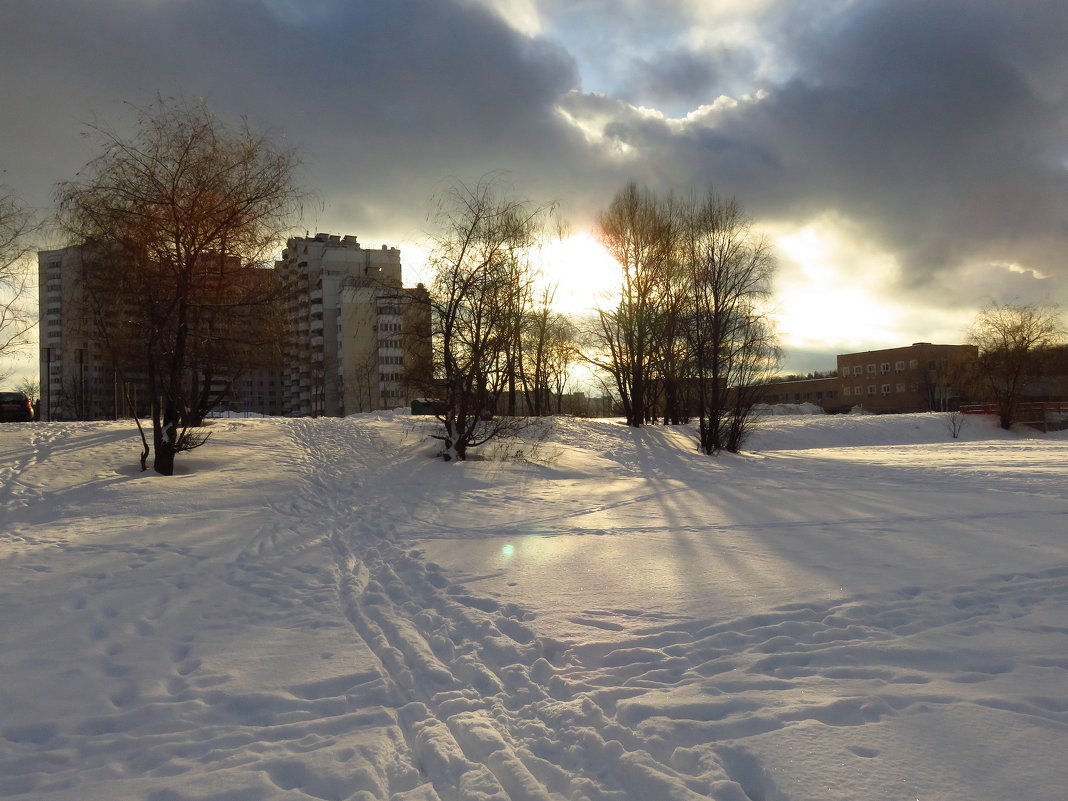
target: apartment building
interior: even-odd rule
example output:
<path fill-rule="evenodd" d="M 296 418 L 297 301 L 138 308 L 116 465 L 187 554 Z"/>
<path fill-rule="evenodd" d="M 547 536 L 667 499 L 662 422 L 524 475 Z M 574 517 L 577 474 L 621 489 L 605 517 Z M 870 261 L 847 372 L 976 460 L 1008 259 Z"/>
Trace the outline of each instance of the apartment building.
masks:
<path fill-rule="evenodd" d="M 284 291 L 292 334 L 284 353 L 283 379 L 286 405 L 289 414 L 338 416 L 400 406 L 410 401 L 416 385 L 430 378 L 429 304 L 425 287 L 403 288 L 399 250 L 395 247 L 363 248 L 356 237 L 318 233 L 313 237 L 291 237 L 274 269 Z"/>
<path fill-rule="evenodd" d="M 81 245 L 38 252 L 40 348 L 41 420 L 79 420 L 106 419 L 147 414 L 149 406 L 147 383 L 139 359 L 144 358 L 136 342 L 116 343 L 115 338 L 123 335 L 121 320 L 136 318 L 118 297 L 100 291 L 94 296 L 87 289 L 93 283 L 95 265 L 101 265 L 100 250 Z M 284 413 L 281 376 L 278 368 L 237 366 L 236 370 L 220 371 L 210 390 L 224 399 L 215 406 L 217 410 L 275 415 Z M 236 274 L 245 282 L 260 285 L 271 280 L 271 271 L 249 268 Z M 105 347 L 105 335 L 112 338 L 112 348 Z"/>
<path fill-rule="evenodd" d="M 85 250 L 80 246 L 38 252 L 39 319 L 40 323 L 40 415 L 42 420 L 79 419 L 98 419 L 116 415 L 115 373 L 94 330 L 86 308 L 84 289 Z"/>
<path fill-rule="evenodd" d="M 251 268 L 227 272 L 228 279 L 244 285 L 280 282 L 284 292 L 290 330 L 281 363 L 273 368 L 251 341 L 235 344 L 231 368 L 215 376 L 209 390 L 222 399 L 213 405 L 216 411 L 273 415 L 341 415 L 405 405 L 416 393 L 412 386 L 428 379 L 431 369 L 428 296 L 424 287 L 402 288 L 400 253 L 396 248 L 364 249 L 353 236 L 318 235 L 291 239 L 274 269 Z M 38 253 L 39 284 L 41 405 L 43 420 L 115 418 L 148 411 L 148 393 L 137 359 L 142 357 L 138 348 L 127 348 L 127 364 L 116 364 L 116 349 L 104 346 L 104 335 L 120 330 L 121 326 L 102 332 L 96 321 L 131 319 L 118 300 L 103 293 L 87 293 L 100 252 L 81 245 Z"/>

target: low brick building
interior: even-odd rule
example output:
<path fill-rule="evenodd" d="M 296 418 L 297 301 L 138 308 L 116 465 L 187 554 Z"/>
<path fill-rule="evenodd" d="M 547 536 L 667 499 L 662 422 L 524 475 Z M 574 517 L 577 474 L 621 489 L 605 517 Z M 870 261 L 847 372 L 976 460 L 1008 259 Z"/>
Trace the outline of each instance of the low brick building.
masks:
<path fill-rule="evenodd" d="M 975 362 L 979 353 L 974 345 L 951 345 L 920 342 L 904 347 L 838 355 L 837 361 L 840 396 L 844 406 L 860 406 L 869 411 L 880 413 L 891 412 L 949 411 L 956 409 L 964 399 L 961 389 L 967 368 Z"/>
<path fill-rule="evenodd" d="M 837 376 L 769 383 L 762 394 L 761 401 L 767 403 L 810 403 L 820 406 L 829 412 L 845 412 L 857 406 L 874 413 L 937 411 L 955 410 L 964 399 L 960 389 L 967 367 L 977 359 L 977 348 L 972 345 L 946 345 L 921 342 L 902 347 L 837 355 Z"/>

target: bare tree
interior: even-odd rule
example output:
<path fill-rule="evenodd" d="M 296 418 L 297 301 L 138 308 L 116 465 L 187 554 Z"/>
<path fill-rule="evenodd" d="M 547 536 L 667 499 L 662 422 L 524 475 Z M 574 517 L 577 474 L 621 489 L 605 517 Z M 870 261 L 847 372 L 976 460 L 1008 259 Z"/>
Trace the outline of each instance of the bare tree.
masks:
<path fill-rule="evenodd" d="M 699 448 L 709 455 L 725 449 L 733 453 L 739 451 L 752 424 L 751 409 L 758 399 L 759 387 L 771 377 L 778 365 L 779 354 L 772 325 L 761 305 L 769 296 L 775 264 L 767 241 L 753 232 L 751 223 L 734 200 L 724 200 L 711 191 L 702 199 L 680 204 L 680 259 L 686 266 L 689 298 L 686 329 L 698 398 Z"/>
<path fill-rule="evenodd" d="M 37 323 L 36 310 L 27 301 L 32 286 L 30 269 L 25 260 L 32 248 L 29 238 L 36 227 L 32 211 L 17 198 L 0 187 L 0 358 L 20 352 L 29 342 L 29 335 Z"/>
<path fill-rule="evenodd" d="M 1008 430 L 1016 419 L 1017 407 L 1025 395 L 1028 385 L 1038 382 L 1048 375 L 1055 347 L 1063 342 L 1065 333 L 1059 308 L 1051 305 L 990 303 L 976 317 L 969 340 L 978 347 L 979 353 L 976 368 L 978 382 L 997 406 L 1001 428 Z"/>
<path fill-rule="evenodd" d="M 100 243 L 101 265 L 118 298 L 112 306 L 130 314 L 103 322 L 103 326 L 124 323 L 137 331 L 136 341 L 151 400 L 153 467 L 160 474 L 173 475 L 175 455 L 203 444 L 204 436 L 189 426 L 195 419 L 190 377 L 205 340 L 232 338 L 233 330 L 221 321 L 239 316 L 238 310 L 260 303 L 246 294 L 241 270 L 255 270 L 279 243 L 302 199 L 294 184 L 296 154 L 245 123 L 228 126 L 199 102 L 163 100 L 140 112 L 136 131 L 128 138 L 107 127 L 95 126 L 90 131 L 100 140 L 102 152 L 82 170 L 78 179 L 60 184 L 56 192 L 62 226 L 77 243 Z"/>
<path fill-rule="evenodd" d="M 547 286 L 543 290 L 538 302 L 527 312 L 522 334 L 522 359 L 519 366 L 524 391 L 525 407 L 528 414 L 542 416 L 553 413 L 552 397 L 556 396 L 556 413 L 561 412 L 561 397 L 568 379 L 570 368 L 577 356 L 575 325 L 568 316 L 554 309 L 555 286 Z"/>
<path fill-rule="evenodd" d="M 705 198 L 683 201 L 671 196 L 662 199 L 629 183 L 615 198 L 601 220 L 602 241 L 622 268 L 621 298 L 615 308 L 600 310 L 593 338 L 594 350 L 605 355 L 591 360 L 611 375 L 629 425 L 642 425 L 662 410 L 665 424 L 686 422 L 695 406 L 699 416 L 700 448 L 706 453 L 739 450 L 750 428 L 759 386 L 770 378 L 778 364 L 779 353 L 773 329 L 762 305 L 770 294 L 774 263 L 768 242 L 754 233 L 751 223 L 734 200 L 724 200 L 711 191 Z"/>
<path fill-rule="evenodd" d="M 619 301 L 614 308 L 600 309 L 594 334 L 598 355 L 587 357 L 611 375 L 620 399 L 628 425 L 637 427 L 651 420 L 655 414 L 653 407 L 657 326 L 670 285 L 670 272 L 675 254 L 673 221 L 663 202 L 646 189 L 640 189 L 632 182 L 617 194 L 599 220 L 600 241 L 621 267 L 621 289 Z"/>
<path fill-rule="evenodd" d="M 240 379 L 253 371 L 281 367 L 282 344 L 286 335 L 284 306 L 280 287 L 270 270 L 254 266 L 243 267 L 236 261 L 212 276 L 191 308 L 190 323 L 190 341 L 187 396 L 189 400 L 188 425 L 198 426 L 209 413 L 231 397 Z"/>
<path fill-rule="evenodd" d="M 40 381 L 35 377 L 29 376 L 21 379 L 15 385 L 15 391 L 21 392 L 35 402 L 40 398 Z"/>
<path fill-rule="evenodd" d="M 436 274 L 429 293 L 438 380 L 427 394 L 439 395 L 443 432 L 435 436 L 443 442 L 443 459 L 464 460 L 468 450 L 504 433 L 514 426 L 513 419 L 496 416 L 497 402 L 513 381 L 519 350 L 518 335 L 528 274 L 524 266 L 541 230 L 547 208 L 502 195 L 493 179 L 486 179 L 471 187 L 458 182 L 444 196 L 436 219 L 440 230 L 430 260 Z"/>

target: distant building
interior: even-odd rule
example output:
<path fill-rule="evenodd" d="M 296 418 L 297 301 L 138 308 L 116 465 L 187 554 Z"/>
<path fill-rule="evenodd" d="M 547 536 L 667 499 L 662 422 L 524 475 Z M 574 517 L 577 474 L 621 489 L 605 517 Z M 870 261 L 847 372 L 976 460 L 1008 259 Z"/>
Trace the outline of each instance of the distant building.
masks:
<path fill-rule="evenodd" d="M 149 397 L 143 366 L 143 354 L 135 342 L 117 343 L 114 337 L 123 335 L 121 321 L 128 318 L 129 307 L 113 295 L 101 293 L 94 299 L 88 290 L 94 264 L 100 264 L 100 250 L 83 245 L 38 252 L 39 283 L 41 420 L 77 420 L 110 419 L 148 413 Z M 210 387 L 224 398 L 216 410 L 273 415 L 283 414 L 281 377 L 277 368 L 230 366 L 215 377 Z M 237 274 L 244 283 L 270 281 L 272 271 L 249 267 Z M 263 364 L 262 354 L 257 354 L 258 363 Z M 105 346 L 110 336 L 112 347 Z"/>
<path fill-rule="evenodd" d="M 954 411 L 964 399 L 961 388 L 965 380 L 964 368 L 974 363 L 979 355 L 975 345 L 952 345 L 921 342 L 903 347 L 840 355 L 837 359 L 841 399 L 845 405 L 862 407 L 873 412 Z"/>
<path fill-rule="evenodd" d="M 291 239 L 274 269 L 251 268 L 237 274 L 241 281 L 280 281 L 284 290 L 289 331 L 281 363 L 273 367 L 261 366 L 271 362 L 249 342 L 243 346 L 258 367 L 232 369 L 210 382 L 211 391 L 223 393 L 215 411 L 277 415 L 341 415 L 405 405 L 418 394 L 413 387 L 426 385 L 431 371 L 428 294 L 423 287 L 402 288 L 400 253 L 396 248 L 362 249 L 355 237 L 322 235 Z M 123 358 L 115 356 L 119 349 L 105 347 L 105 338 L 122 328 L 118 325 L 108 328 L 108 321 L 128 319 L 120 301 L 110 296 L 91 300 L 87 280 L 98 252 L 83 245 L 38 253 L 39 277 L 41 420 L 106 419 L 147 412 L 148 396 L 138 348 L 128 347 Z"/>
<path fill-rule="evenodd" d="M 842 404 L 840 397 L 841 391 L 837 377 L 826 377 L 783 381 L 776 381 L 769 383 L 762 389 L 759 402 L 770 404 L 793 404 L 810 403 L 821 407 L 828 411 L 840 411 Z"/>
<path fill-rule="evenodd" d="M 77 419 L 100 419 L 116 415 L 115 373 L 87 312 L 84 295 L 84 250 L 81 246 L 38 252 L 39 319 L 40 323 L 40 420 Z"/>
<path fill-rule="evenodd" d="M 976 360 L 978 352 L 974 345 L 945 345 L 920 342 L 904 347 L 837 355 L 837 376 L 770 383 L 764 389 L 760 400 L 766 403 L 813 403 L 830 412 L 846 411 L 857 406 L 874 413 L 898 412 L 945 411 L 956 409 L 963 400 L 961 387 L 964 382 L 965 368 Z"/>
<path fill-rule="evenodd" d="M 379 249 L 362 248 L 355 236 L 339 236 L 320 233 L 312 237 L 291 237 L 275 270 L 285 292 L 291 335 L 285 349 L 283 377 L 288 414 L 338 416 L 406 405 L 430 376 L 429 303 L 424 287 L 403 288 L 399 249 L 383 246 Z"/>

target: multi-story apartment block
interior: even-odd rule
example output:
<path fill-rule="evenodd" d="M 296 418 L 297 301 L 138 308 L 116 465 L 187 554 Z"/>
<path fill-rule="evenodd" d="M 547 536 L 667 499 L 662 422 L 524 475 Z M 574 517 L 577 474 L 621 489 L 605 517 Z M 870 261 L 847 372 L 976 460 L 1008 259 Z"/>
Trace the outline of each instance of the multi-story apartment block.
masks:
<path fill-rule="evenodd" d="M 313 237 L 290 238 L 275 271 L 284 288 L 292 333 L 285 350 L 283 378 L 286 404 L 290 414 L 340 416 L 407 404 L 415 386 L 429 378 L 429 306 L 424 288 L 403 289 L 399 249 L 383 246 L 379 249 L 361 247 L 356 237 L 318 234 Z"/>
<path fill-rule="evenodd" d="M 87 289 L 94 262 L 93 251 L 82 245 L 38 253 L 39 279 L 41 420 L 106 419 L 146 413 L 149 399 L 144 374 L 137 362 L 139 353 L 135 347 L 124 365 L 116 364 L 114 351 L 105 347 L 103 325 L 113 334 L 121 327 L 116 321 L 126 318 L 127 309 L 113 296 L 90 298 Z M 281 377 L 277 369 L 258 367 L 238 370 L 233 376 L 218 378 L 211 388 L 225 398 L 216 406 L 217 410 L 275 415 L 284 413 Z M 252 273 L 251 268 L 247 278 L 263 282 L 259 269 Z M 108 320 L 115 320 L 117 324 L 109 327 Z"/>
<path fill-rule="evenodd" d="M 107 418 L 116 415 L 116 377 L 86 310 L 84 287 L 85 250 L 81 247 L 69 247 L 38 252 L 40 342 L 40 383 L 41 401 L 40 414 L 42 420 Z"/>

